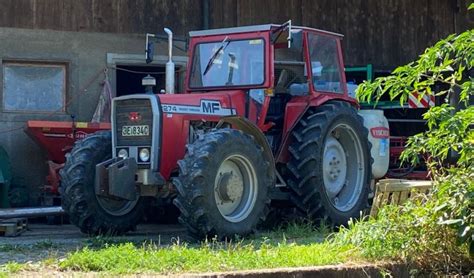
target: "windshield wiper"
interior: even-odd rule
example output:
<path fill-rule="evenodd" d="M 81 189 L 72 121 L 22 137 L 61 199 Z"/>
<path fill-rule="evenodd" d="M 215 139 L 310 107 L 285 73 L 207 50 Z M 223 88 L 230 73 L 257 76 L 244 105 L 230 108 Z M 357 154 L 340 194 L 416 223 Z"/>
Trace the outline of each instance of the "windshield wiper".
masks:
<path fill-rule="evenodd" d="M 215 59 L 219 56 L 220 52 L 225 50 L 225 49 L 230 43 L 230 41 L 228 41 L 228 36 L 226 36 L 222 42 L 220 47 L 215 51 L 208 62 L 204 71 L 203 76 L 207 74 L 211 68 L 214 63 Z"/>

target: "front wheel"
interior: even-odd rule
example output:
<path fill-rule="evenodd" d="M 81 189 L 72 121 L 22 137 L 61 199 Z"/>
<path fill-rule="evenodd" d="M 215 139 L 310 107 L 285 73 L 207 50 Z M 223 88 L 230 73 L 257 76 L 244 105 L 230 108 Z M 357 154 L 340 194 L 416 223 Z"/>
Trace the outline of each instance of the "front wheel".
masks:
<path fill-rule="evenodd" d="M 102 197 L 95 194 L 94 182 L 95 176 L 95 165 L 111 158 L 111 134 L 108 130 L 95 133 L 76 143 L 70 153 L 66 155 L 66 162 L 63 169 L 60 171 L 61 181 L 62 205 L 71 222 L 80 228 L 83 233 L 90 234 L 104 234 L 111 235 L 122 234 L 133 229 L 139 222 L 142 218 L 144 209 L 144 203 L 142 199 L 137 196 L 136 200 L 130 201 Z"/>
<path fill-rule="evenodd" d="M 245 235 L 253 231 L 259 223 L 265 219 L 270 201 L 268 197 L 268 191 L 272 183 L 270 163 L 264 159 L 263 150 L 250 136 L 240 131 L 226 128 L 213 131 L 203 137 L 187 147 L 187 153 L 184 159 L 178 163 L 180 170 L 178 178 L 173 181 L 179 193 L 174 203 L 181 212 L 180 221 L 185 225 L 192 236 L 199 238 L 216 235 L 220 238 L 229 237 L 236 235 Z"/>

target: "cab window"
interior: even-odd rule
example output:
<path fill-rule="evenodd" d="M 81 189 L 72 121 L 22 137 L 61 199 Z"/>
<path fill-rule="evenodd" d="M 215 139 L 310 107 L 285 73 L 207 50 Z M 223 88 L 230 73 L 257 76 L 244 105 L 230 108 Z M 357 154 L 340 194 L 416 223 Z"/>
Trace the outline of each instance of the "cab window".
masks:
<path fill-rule="evenodd" d="M 264 39 L 256 38 L 258 39 L 238 40 L 225 40 L 221 42 L 201 43 L 196 45 L 191 72 L 190 83 L 190 88 L 217 87 L 221 87 L 225 86 L 232 87 L 238 86 L 261 85 L 264 83 Z"/>
<path fill-rule="evenodd" d="M 292 35 L 292 41 L 291 48 L 288 48 L 286 42 L 283 44 L 275 45 L 274 56 L 274 62 L 275 82 L 274 86 L 276 94 L 284 93 L 288 93 L 291 95 L 305 95 L 309 93 L 306 73 L 305 68 L 305 61 L 303 53 L 303 32 L 300 30 L 296 30 Z"/>
<path fill-rule="evenodd" d="M 308 34 L 311 65 L 312 80 L 314 88 L 317 91 L 339 93 L 343 93 L 342 83 L 341 85 L 340 67 L 338 57 L 337 41 L 335 38 L 328 36 L 311 33 Z"/>

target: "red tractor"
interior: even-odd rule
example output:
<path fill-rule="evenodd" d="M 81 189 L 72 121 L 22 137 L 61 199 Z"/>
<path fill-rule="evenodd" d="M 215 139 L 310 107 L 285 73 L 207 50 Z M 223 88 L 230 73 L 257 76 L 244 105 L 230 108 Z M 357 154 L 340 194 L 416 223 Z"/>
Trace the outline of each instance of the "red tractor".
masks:
<path fill-rule="evenodd" d="M 200 237 L 215 235 L 220 238 L 251 233 L 267 217 L 273 200 L 287 200 L 312 218 L 323 218 L 336 225 L 347 223 L 348 219 L 358 217 L 369 205 L 372 162 L 368 131 L 358 113 L 358 102 L 347 94 L 341 46 L 342 35 L 305 27 L 292 27 L 290 21 L 281 25 L 262 25 L 190 32 L 189 55 L 184 93 L 174 94 L 174 65 L 171 60 L 172 34 L 168 28 L 170 60 L 167 65 L 166 90 L 161 94 L 136 94 L 114 98 L 112 108 L 112 131 L 99 132 L 76 143 L 61 171 L 63 206 L 71 221 L 87 234 L 108 233 L 119 234 L 131 230 L 141 219 L 151 199 L 159 203 L 172 202 L 180 211 L 179 220 L 193 236 Z M 147 61 L 151 62 L 153 45 L 147 34 Z"/>

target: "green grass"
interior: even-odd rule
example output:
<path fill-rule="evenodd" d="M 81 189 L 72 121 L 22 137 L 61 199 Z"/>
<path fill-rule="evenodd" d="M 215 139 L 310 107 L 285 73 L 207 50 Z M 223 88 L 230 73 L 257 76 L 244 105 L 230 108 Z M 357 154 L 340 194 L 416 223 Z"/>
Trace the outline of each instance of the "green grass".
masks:
<path fill-rule="evenodd" d="M 24 252 L 32 248 L 26 246 L 20 245 L 7 244 L 3 244 L 1 245 L 0 246 L 0 252 Z"/>
<path fill-rule="evenodd" d="M 147 241 L 137 241 L 129 242 L 124 238 L 95 237 L 86 241 L 84 247 L 67 254 L 61 258 L 56 254 L 36 265 L 12 263 L 0 266 L 0 277 L 26 270 L 40 272 L 44 270 L 58 270 L 66 272 L 98 272 L 106 275 L 147 273 L 152 274 L 174 274 L 293 267 L 332 265 L 336 264 L 390 261 L 405 261 L 411 263 L 428 262 L 430 269 L 437 269 L 437 265 L 446 265 L 445 257 L 449 256 L 454 263 L 448 270 L 437 270 L 441 273 L 465 273 L 473 259 L 466 257 L 465 247 L 456 245 L 453 241 L 452 231 L 433 222 L 429 216 L 433 209 L 429 203 L 408 202 L 403 208 L 387 206 L 381 209 L 377 219 L 370 218 L 363 221 L 352 221 L 347 228 L 341 228 L 338 232 L 334 232 L 324 225 L 316 226 L 306 222 L 290 223 L 273 231 L 256 234 L 249 238 L 226 242 L 210 240 L 197 244 L 184 243 L 177 240 L 166 245 L 162 245 Z M 30 251 L 56 248 L 52 242 L 44 241 L 30 247 Z M 21 247 L 5 245 L 0 250 L 8 252 L 23 252 Z M 454 269 L 454 265 L 460 266 Z"/>
<path fill-rule="evenodd" d="M 167 246 L 158 246 L 152 242 L 139 243 L 135 242 L 124 243 L 120 241 L 103 238 L 94 238 L 88 246 L 71 254 L 64 260 L 59 263 L 59 268 L 64 271 L 68 270 L 86 272 L 92 271 L 118 274 L 135 273 L 157 273 L 161 274 L 240 270 L 285 267 L 292 267 L 330 265 L 353 261 L 361 260 L 360 254 L 350 245 L 335 245 L 323 240 L 330 233 L 326 226 L 315 227 L 310 223 L 291 223 L 272 231 L 259 234 L 247 239 L 234 242 L 220 242 L 216 240 L 205 241 L 198 245 L 176 242 Z"/>
<path fill-rule="evenodd" d="M 194 247 L 183 244 L 175 244 L 169 247 L 158 247 L 151 244 L 138 247 L 130 243 L 108 246 L 99 250 L 92 250 L 87 247 L 70 255 L 63 261 L 59 265 L 62 270 L 110 272 L 122 274 L 127 273 L 158 273 L 163 274 L 193 272 L 224 271 L 283 267 L 295 267 L 337 264 L 360 258 L 351 246 L 335 246 L 328 243 L 318 243 L 303 245 L 282 242 L 278 244 L 269 244 L 264 242 L 256 244 L 226 243 L 211 242 L 205 243 L 198 247 Z"/>
<path fill-rule="evenodd" d="M 42 240 L 44 241 L 39 241 L 35 243 L 32 245 L 26 246 L 28 245 L 7 244 L 1 244 L 0 247 L 0 252 L 18 252 L 23 253 L 32 251 L 37 250 L 41 250 L 54 249 L 58 248 L 58 245 L 54 243 L 50 240 Z"/>
<path fill-rule="evenodd" d="M 310 223 L 297 222 L 287 224 L 272 231 L 257 234 L 245 239 L 236 239 L 232 242 L 222 242 L 212 239 L 198 244 L 184 243 L 179 241 L 171 242 L 167 245 L 161 245 L 147 241 L 138 241 L 128 242 L 123 238 L 96 237 L 88 239 L 82 248 L 67 254 L 64 258 L 52 256 L 34 265 L 29 264 L 9 263 L 0 267 L 0 277 L 26 270 L 40 271 L 49 269 L 65 271 L 94 272 L 101 272 L 107 274 L 127 274 L 138 273 L 171 274 L 257 269 L 268 268 L 331 265 L 349 262 L 362 261 L 360 253 L 349 244 L 334 244 L 324 239 L 330 234 L 330 230 L 324 225 L 316 226 Z M 44 241 L 28 247 L 8 245 L 1 246 L 0 251 L 9 252 L 20 252 L 50 250 L 57 247 L 52 242 Z"/>
<path fill-rule="evenodd" d="M 10 262 L 0 266 L 0 278 L 7 277 L 8 277 L 12 274 L 14 274 L 26 269 L 27 267 L 27 265 L 14 262 Z"/>

